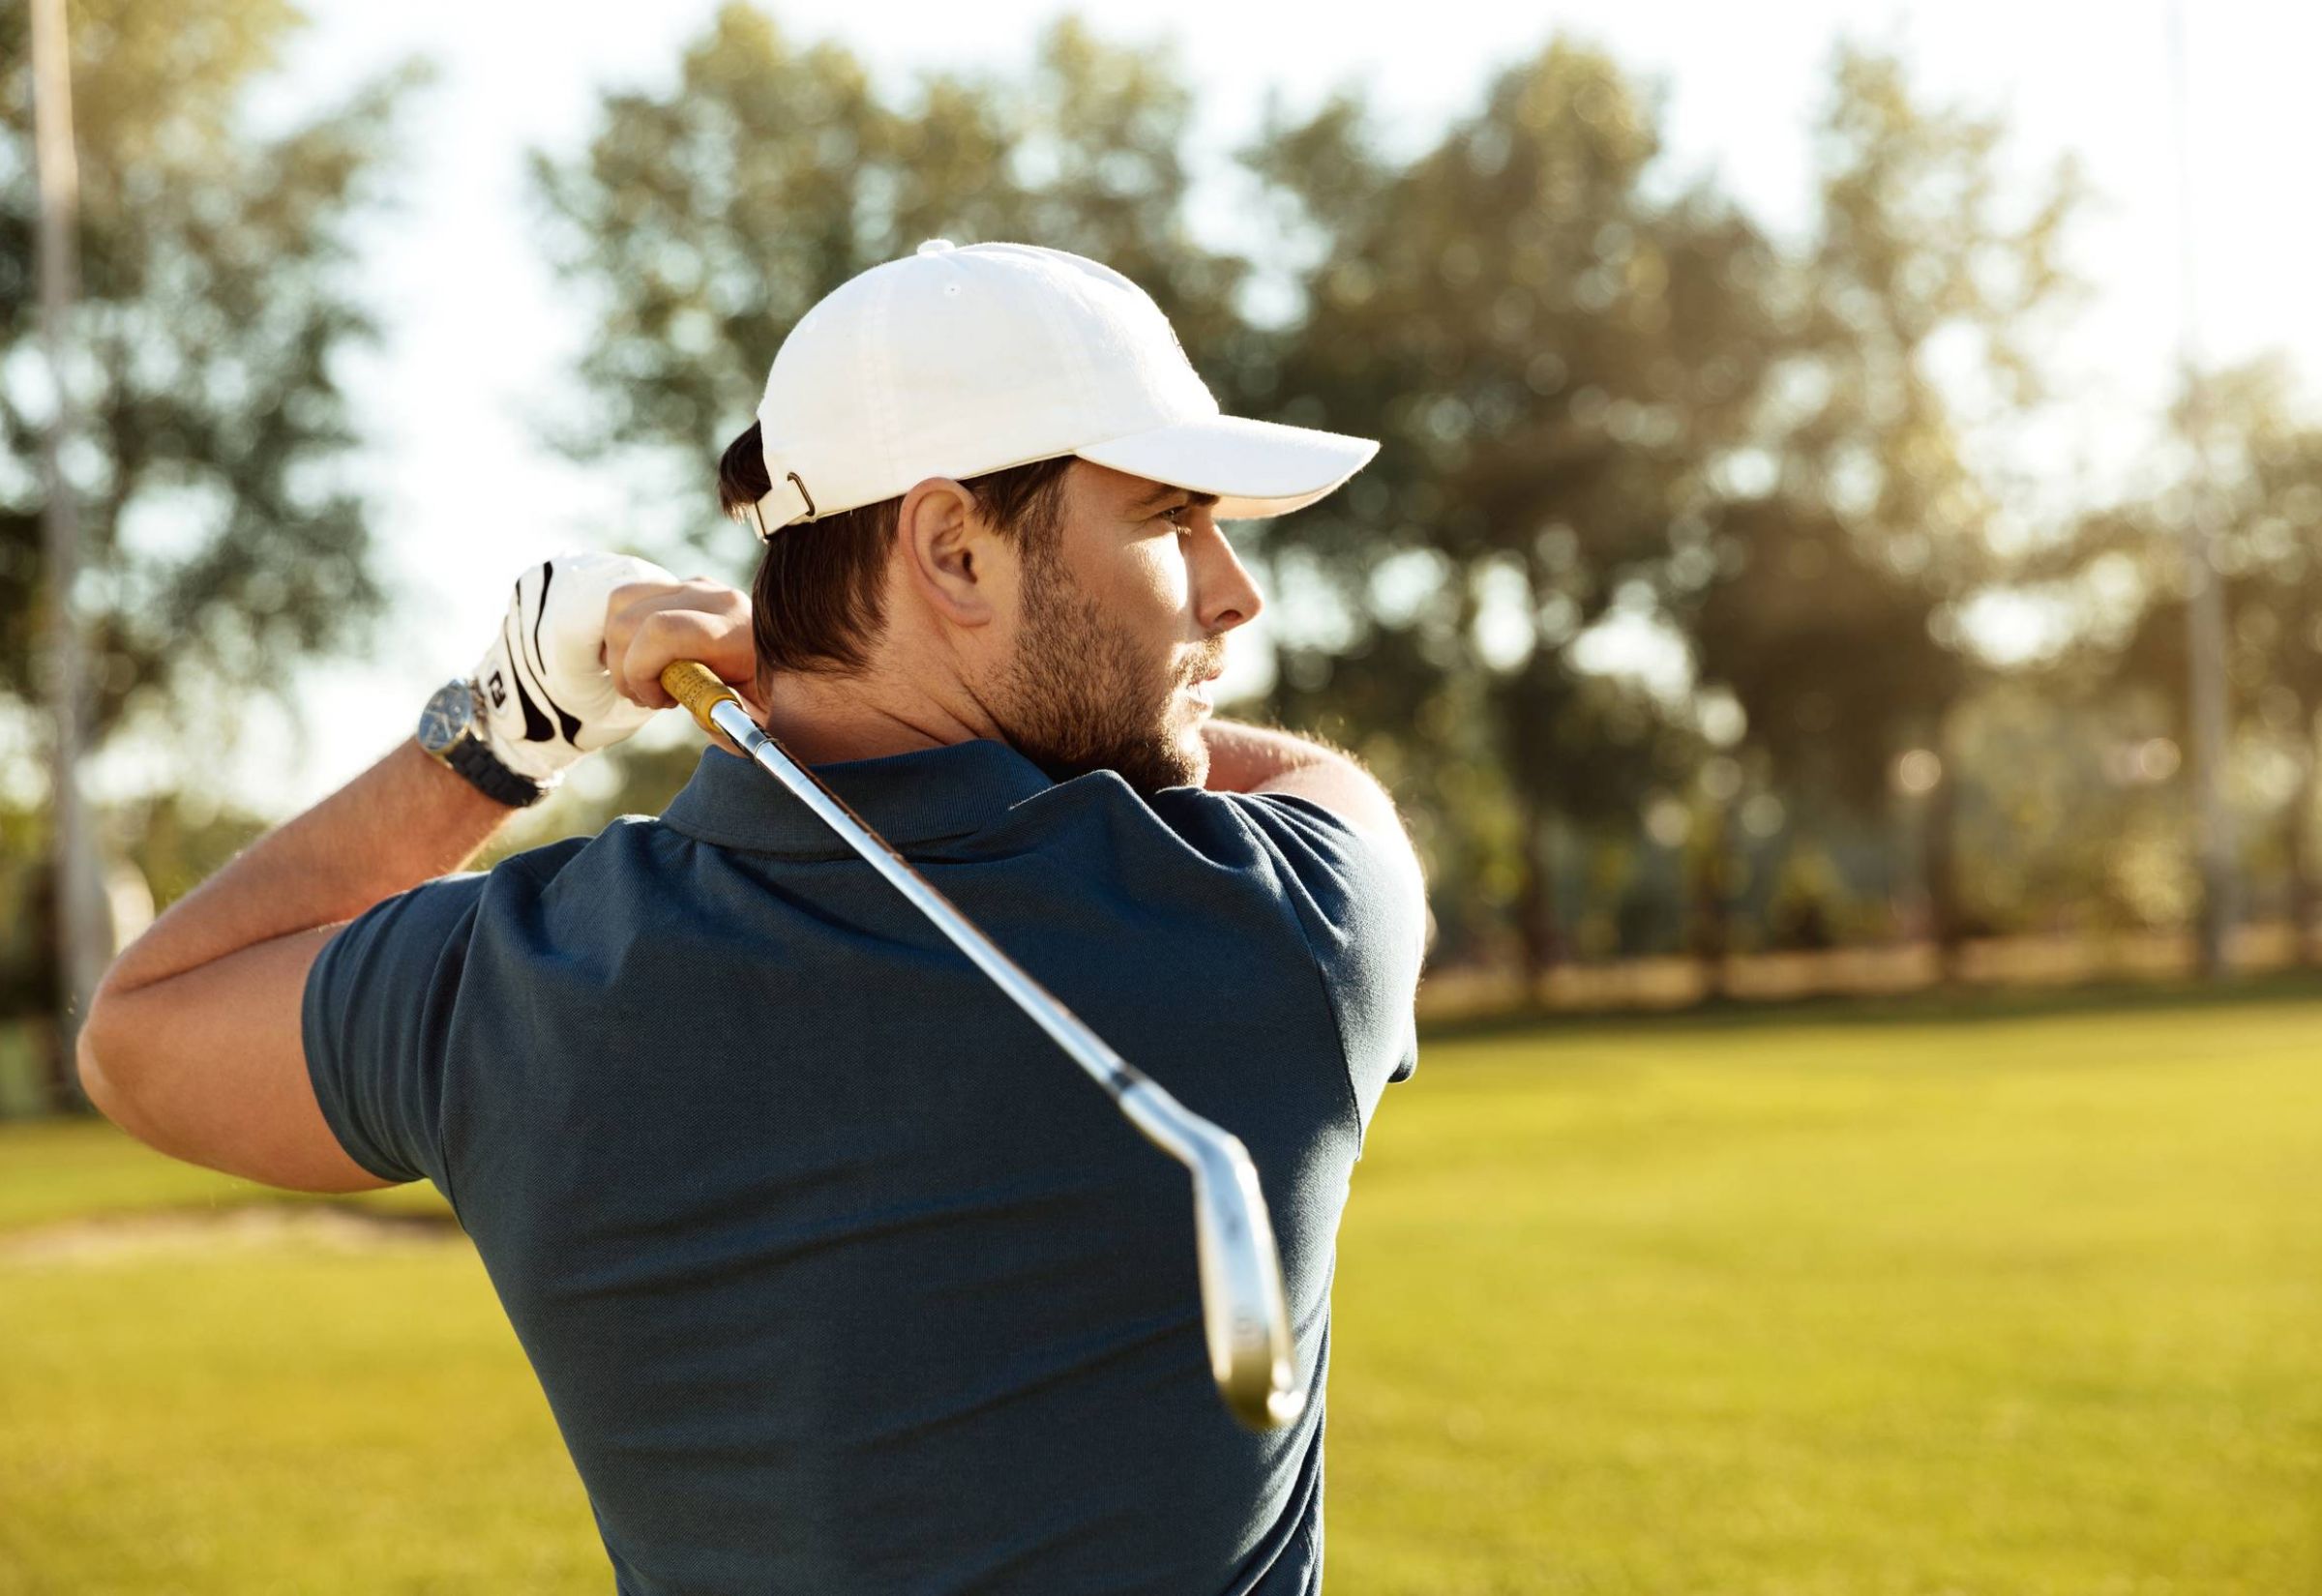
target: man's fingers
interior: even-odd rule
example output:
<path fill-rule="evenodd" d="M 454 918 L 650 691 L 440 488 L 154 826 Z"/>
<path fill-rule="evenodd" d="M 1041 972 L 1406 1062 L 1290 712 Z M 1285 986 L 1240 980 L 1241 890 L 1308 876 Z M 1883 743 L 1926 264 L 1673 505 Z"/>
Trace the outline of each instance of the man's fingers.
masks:
<path fill-rule="evenodd" d="M 756 672 L 749 600 L 734 589 L 698 579 L 671 587 L 665 584 L 628 584 L 616 591 L 607 627 L 605 659 L 618 689 L 634 701 L 654 709 L 672 707 L 678 702 L 660 683 L 661 670 L 677 659 L 697 660 L 728 683 L 749 681 Z"/>

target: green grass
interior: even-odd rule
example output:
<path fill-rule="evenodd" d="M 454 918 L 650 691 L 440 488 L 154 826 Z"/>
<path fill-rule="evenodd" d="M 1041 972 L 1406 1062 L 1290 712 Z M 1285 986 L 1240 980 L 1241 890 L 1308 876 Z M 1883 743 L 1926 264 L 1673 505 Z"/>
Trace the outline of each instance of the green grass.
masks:
<path fill-rule="evenodd" d="M 156 1155 L 102 1121 L 51 1120 L 0 1125 L 0 1236 L 53 1222 L 150 1212 L 216 1213 L 255 1203 L 301 1205 L 319 1200 L 394 1214 L 439 1215 L 449 1221 L 449 1207 L 432 1186 L 416 1184 L 320 1199 L 278 1190 Z"/>
<path fill-rule="evenodd" d="M 2279 1000 L 1961 1017 L 1828 1012 L 1734 1023 L 1671 1019 L 1430 1039 L 1417 1077 L 1388 1093 L 1341 1233 L 1329 1416 L 1327 1562 L 1332 1596 L 1527 1591 L 1731 1596 L 2318 1596 L 2322 1570 L 2322 1002 Z M 46 1261 L 0 1259 L 0 1593 L 605 1592 L 611 1581 L 552 1423 L 473 1256 L 456 1239 L 355 1256 L 292 1246 Z M 94 1211 L 223 1203 L 260 1191 L 167 1163 L 95 1126 L 0 1130 L 0 1230 Z"/>

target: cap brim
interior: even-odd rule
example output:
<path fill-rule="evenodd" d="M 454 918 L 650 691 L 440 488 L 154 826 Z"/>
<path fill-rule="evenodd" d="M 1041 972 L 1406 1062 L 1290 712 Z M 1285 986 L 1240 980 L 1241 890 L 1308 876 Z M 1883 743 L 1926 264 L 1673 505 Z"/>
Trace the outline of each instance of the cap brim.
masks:
<path fill-rule="evenodd" d="M 1379 441 L 1336 432 L 1224 415 L 1172 424 L 1073 451 L 1078 457 L 1111 468 L 1220 497 L 1211 514 L 1217 520 L 1268 518 L 1310 505 L 1336 489 L 1379 451 Z"/>

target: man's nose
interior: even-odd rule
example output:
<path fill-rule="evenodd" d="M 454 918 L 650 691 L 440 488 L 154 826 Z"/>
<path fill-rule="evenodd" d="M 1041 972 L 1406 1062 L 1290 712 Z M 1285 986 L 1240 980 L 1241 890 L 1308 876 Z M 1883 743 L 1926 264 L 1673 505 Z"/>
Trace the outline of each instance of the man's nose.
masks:
<path fill-rule="evenodd" d="M 1207 554 L 1198 572 L 1201 620 L 1206 630 L 1217 634 L 1237 627 L 1258 616 L 1265 603 L 1253 578 L 1236 556 L 1218 523 L 1209 519 L 1200 541 Z"/>

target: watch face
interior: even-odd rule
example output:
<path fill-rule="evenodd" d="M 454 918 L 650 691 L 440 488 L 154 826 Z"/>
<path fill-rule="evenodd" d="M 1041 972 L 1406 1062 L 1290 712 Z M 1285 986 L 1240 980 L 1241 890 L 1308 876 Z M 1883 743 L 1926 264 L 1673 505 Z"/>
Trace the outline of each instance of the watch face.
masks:
<path fill-rule="evenodd" d="M 421 714 L 417 736 L 422 747 L 429 753 L 440 755 L 449 750 L 472 722 L 474 713 L 472 688 L 463 678 L 443 685 L 432 695 Z"/>

